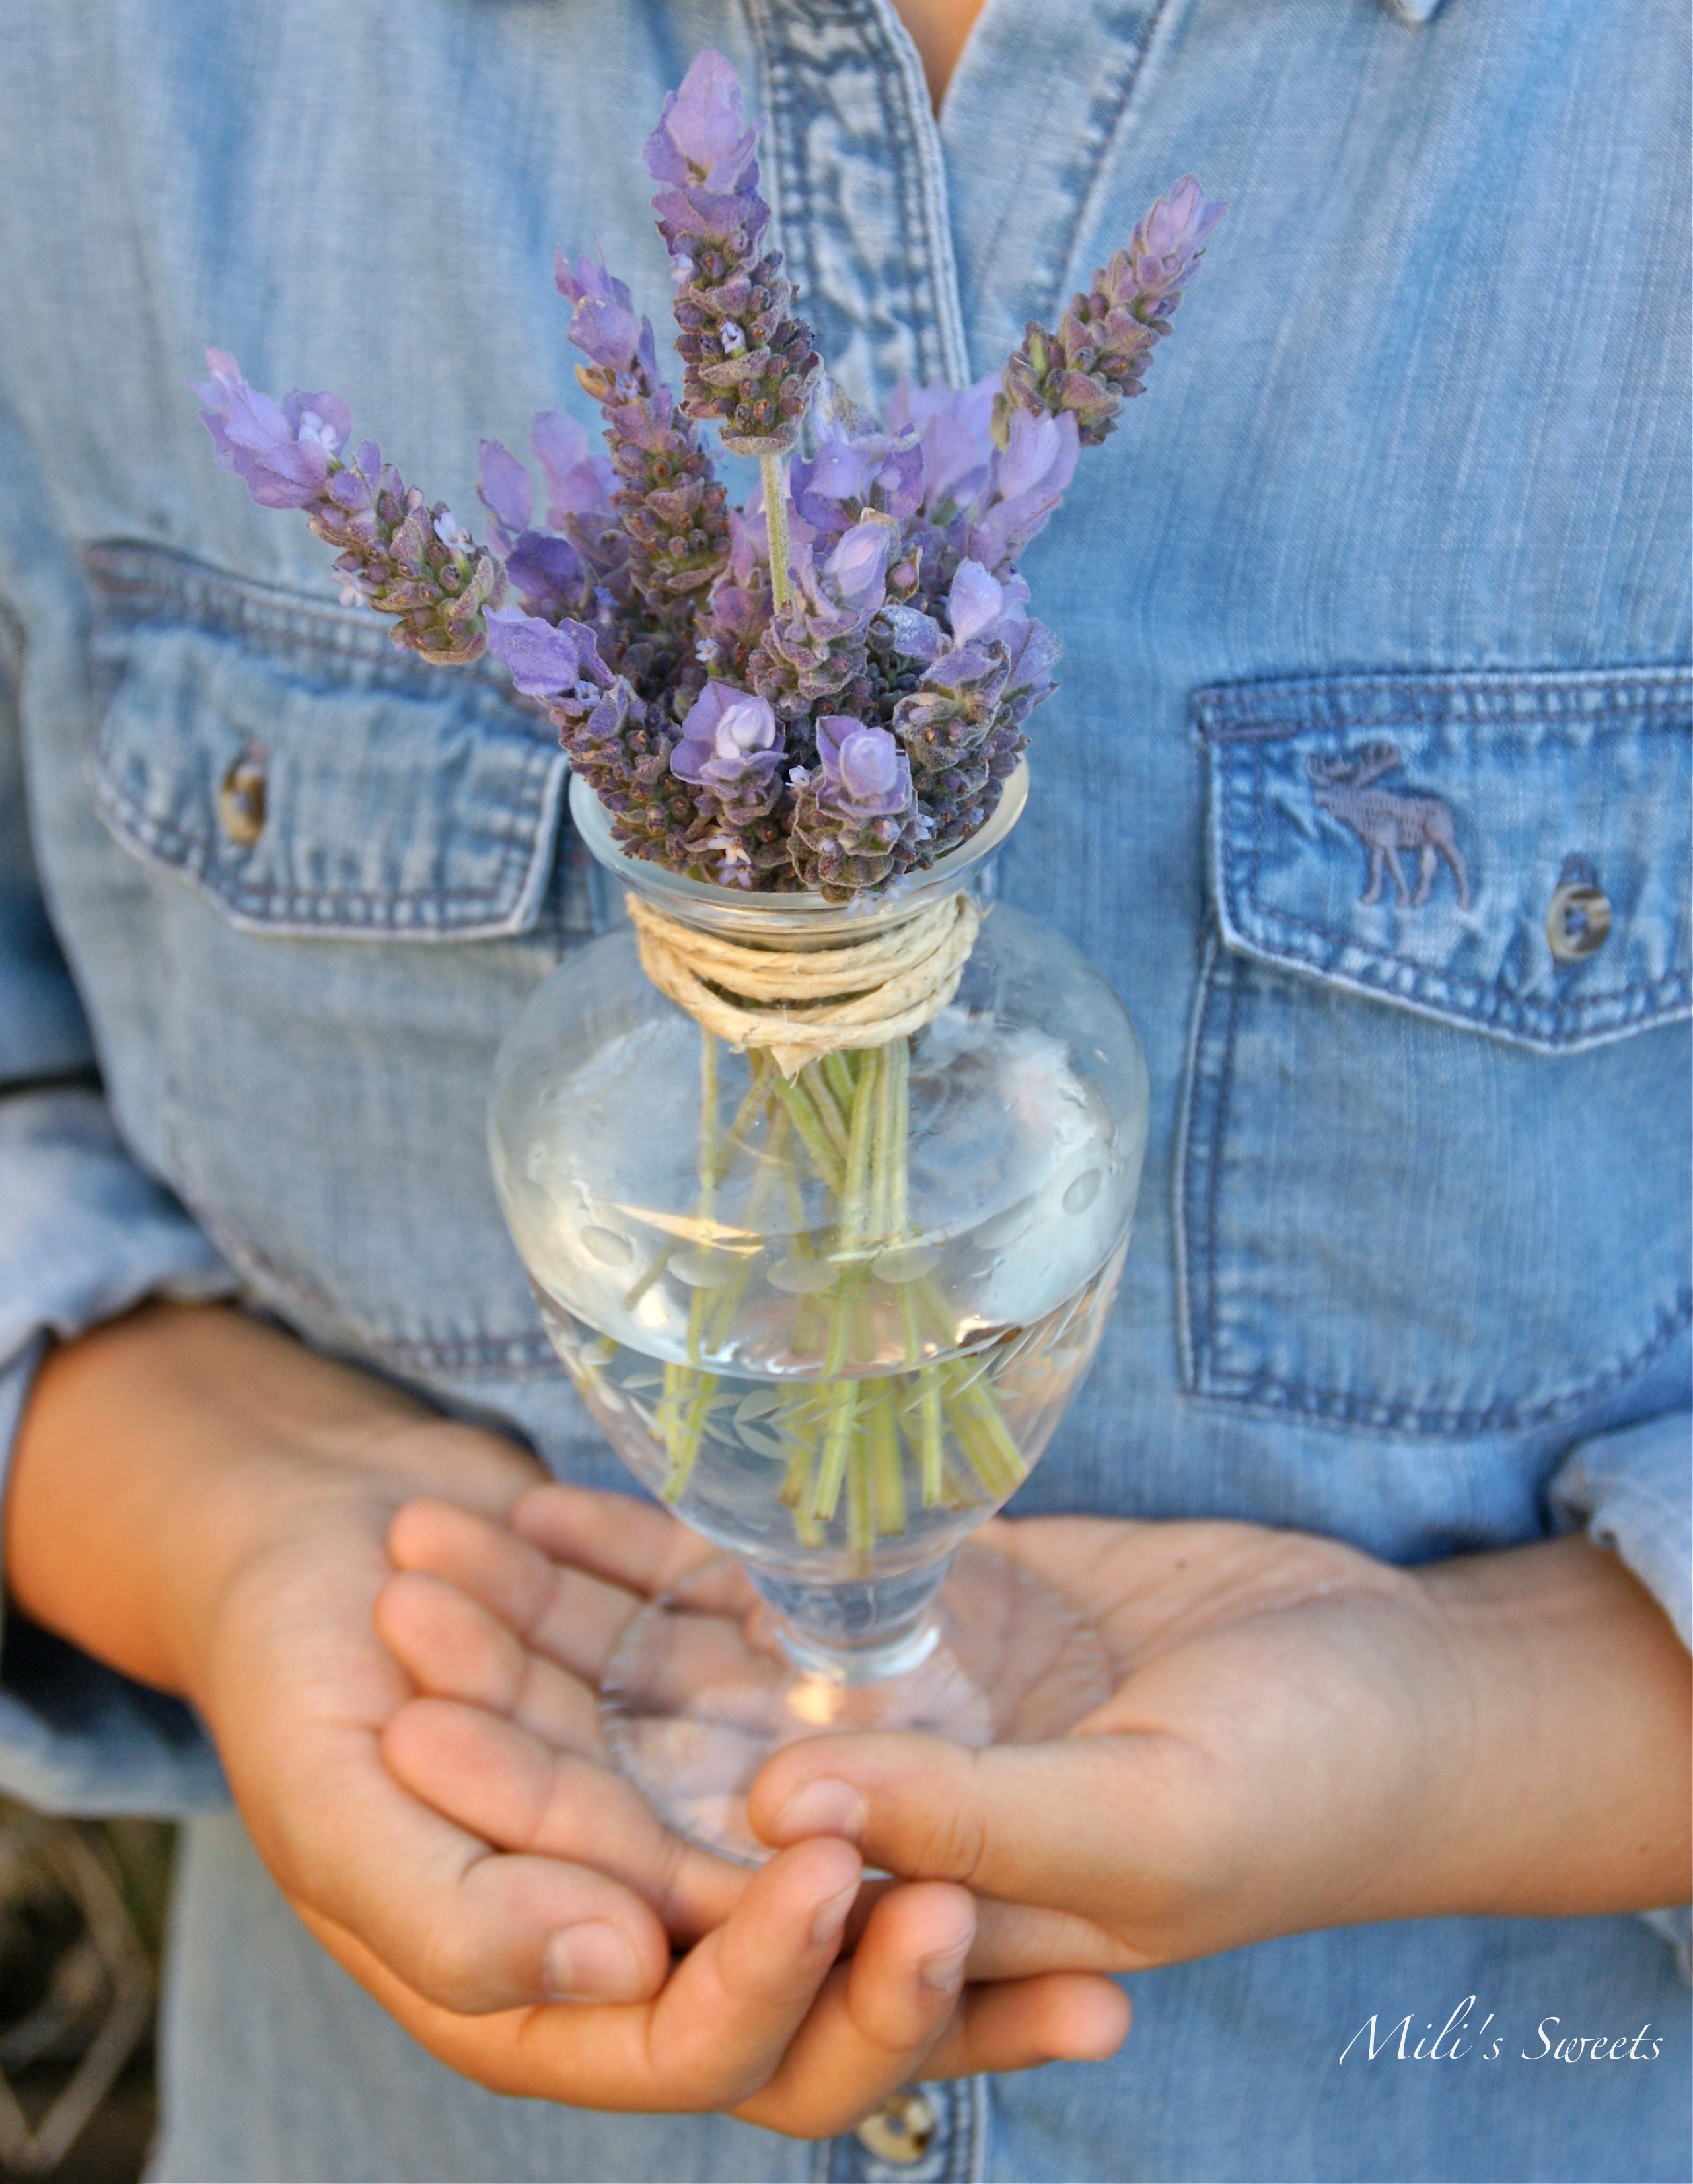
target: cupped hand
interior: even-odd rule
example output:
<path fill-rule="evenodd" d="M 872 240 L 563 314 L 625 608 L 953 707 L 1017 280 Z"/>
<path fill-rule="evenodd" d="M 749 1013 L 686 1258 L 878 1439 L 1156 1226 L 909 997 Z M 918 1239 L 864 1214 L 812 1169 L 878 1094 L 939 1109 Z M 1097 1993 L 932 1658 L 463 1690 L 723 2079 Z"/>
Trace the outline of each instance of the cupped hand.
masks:
<path fill-rule="evenodd" d="M 1327 1539 L 1242 1524 L 1059 1518 L 993 1524 L 982 1538 L 1072 1597 L 1105 1641 L 1115 1688 L 1107 1702 L 1057 1741 L 973 1752 L 931 1736 L 830 1734 L 789 1747 L 768 1763 L 751 1795 L 752 1824 L 774 1846 L 840 1836 L 889 1873 L 967 1886 L 979 1901 L 968 1979 L 1032 1994 L 1043 1971 L 1120 1971 L 1169 1963 L 1293 1931 L 1406 1916 L 1597 1912 L 1668 1901 L 1685 1883 L 1687 1658 L 1658 1607 L 1614 1558 L 1578 1537 L 1404 1570 Z M 527 1565 L 537 1599 L 589 1582 L 609 1589 L 606 1643 L 634 1604 L 707 1550 L 674 1521 L 627 1500 L 545 1485 L 522 1497 L 510 1521 L 551 1563 Z M 454 1810 L 444 1763 L 451 1735 L 425 1707 L 395 1721 L 389 1759 L 419 1792 Z M 487 1642 L 508 1650 L 508 1677 L 546 1678 L 550 1635 L 485 1583 L 477 1610 Z M 457 1731 L 478 1744 L 491 1736 L 486 1691 L 461 1690 Z M 559 1763 L 532 1747 L 525 1763 L 535 1783 Z M 602 1653 L 574 1663 L 588 1683 Z M 550 1741 L 540 1719 L 521 1735 Z"/>
<path fill-rule="evenodd" d="M 776 1845 L 831 1832 L 899 1875 L 947 1878 L 1009 1907 L 995 1927 L 1000 1949 L 1020 1961 L 1156 1966 L 1297 1931 L 1413 1916 L 1577 1914 L 1646 1908 L 1685 1893 L 1688 1858 L 1688 1656 L 1657 1604 L 1614 1557 L 1578 1535 L 1400 1569 L 1330 1540 L 1241 1524 L 1057 1518 L 996 1524 L 986 1538 L 1073 1597 L 1105 1639 L 1115 1685 L 1110 1698 L 1058 1742 L 972 1752 L 923 1736 L 842 1736 L 788 1747 L 766 1764 L 749 1797 L 752 1825 Z"/>
<path fill-rule="evenodd" d="M 830 1734 L 790 1746 L 767 1764 L 752 1794 L 752 1824 L 773 1844 L 843 1836 L 889 1873 L 962 1883 L 980 1898 L 969 1980 L 1014 1983 L 1050 1970 L 1116 1972 L 1218 1948 L 1302 1923 L 1317 1860 L 1326 1911 L 1383 1857 L 1434 1756 L 1405 1748 L 1405 1722 L 1420 1720 L 1439 1629 L 1405 1574 L 1330 1541 L 1232 1524 L 1129 1524 L 1087 1518 L 994 1523 L 982 1542 L 1022 1562 L 1081 1607 L 1105 1641 L 1115 1689 L 1108 1702 L 1059 1741 L 973 1752 L 932 1736 Z M 630 1613 L 713 1550 L 679 1523 L 630 1499 L 549 1485 L 524 1496 L 499 1527 L 427 1503 L 401 1513 L 391 1544 L 409 1570 L 383 1596 L 379 1625 L 428 1696 L 394 1717 L 384 1747 L 398 1780 L 490 1839 L 589 1859 L 613 1836 L 621 1847 L 605 1868 L 639 1887 L 679 1932 L 714 1914 L 744 1878 L 667 1837 L 633 1791 L 601 1771 L 591 1685 Z"/>
<path fill-rule="evenodd" d="M 840 1841 L 802 1841 L 755 1875 L 710 1857 L 665 1831 L 631 1786 L 604 1763 L 595 1691 L 600 1670 L 630 1615 L 710 1548 L 680 1525 L 628 1498 L 548 1486 L 523 1496 L 502 1523 L 433 1499 L 401 1510 L 389 1535 L 398 1571 L 377 1601 L 375 1624 L 419 1692 L 387 1721 L 381 1744 L 396 1784 L 503 1857 L 558 1858 L 569 1870 L 593 1868 L 640 1896 L 690 1949 L 657 1990 L 622 2007 L 524 2009 L 476 2020 L 392 1993 L 378 1971 L 341 1953 L 396 2015 L 447 2061 L 492 2085 L 601 2108 L 721 2109 L 798 2136 L 828 2135 L 856 2121 L 903 2080 L 1024 2068 L 1059 2056 L 1096 2058 L 1115 2050 L 1127 2026 L 1126 2004 L 1108 1981 L 1064 1970 L 984 1986 L 964 1986 L 977 1921 L 969 1892 L 945 1881 L 859 1888 L 858 1857 Z M 807 1862 L 847 1857 L 852 1874 Z"/>

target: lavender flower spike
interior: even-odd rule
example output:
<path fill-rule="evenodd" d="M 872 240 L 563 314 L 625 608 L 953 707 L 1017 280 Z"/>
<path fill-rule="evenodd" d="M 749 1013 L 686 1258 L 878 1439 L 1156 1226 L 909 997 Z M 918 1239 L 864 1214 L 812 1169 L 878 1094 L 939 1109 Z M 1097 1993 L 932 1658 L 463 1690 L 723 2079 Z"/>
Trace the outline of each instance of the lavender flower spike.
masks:
<path fill-rule="evenodd" d="M 573 265 L 562 251 L 556 259 L 556 284 L 574 307 L 569 335 L 591 361 L 577 368 L 581 386 L 601 404 L 613 470 L 619 482 L 611 503 L 628 541 L 628 577 L 654 628 L 629 633 L 635 643 L 658 634 L 663 640 L 652 659 L 662 671 L 675 671 L 665 644 L 680 644 L 684 661 L 691 655 L 694 608 L 688 596 L 712 582 L 728 556 L 728 526 L 724 493 L 690 422 L 676 414 L 675 398 L 657 377 L 651 326 L 634 319 L 628 289 L 598 261 L 583 257 Z"/>
<path fill-rule="evenodd" d="M 202 412 L 221 465 L 242 476 L 261 506 L 302 508 L 317 536 L 338 549 L 337 569 L 349 589 L 374 610 L 395 617 L 392 641 L 435 665 L 464 665 L 484 651 L 483 610 L 499 604 L 505 591 L 505 575 L 492 556 L 475 542 L 444 504 L 426 505 L 421 491 L 408 486 L 372 441 L 362 444 L 349 462 L 341 460 L 352 426 L 348 406 L 334 394 L 292 393 L 281 405 L 249 386 L 231 355 L 208 349 L 211 381 L 195 389 L 208 406 Z"/>
<path fill-rule="evenodd" d="M 762 457 L 784 454 L 792 447 L 820 365 L 809 326 L 791 315 L 793 288 L 781 271 L 781 254 L 762 248 L 771 214 L 759 192 L 755 130 L 744 123 L 740 85 L 727 59 L 708 48 L 696 58 L 679 91 L 667 98 L 659 125 L 645 148 L 649 173 L 662 185 L 652 201 L 679 284 L 673 307 L 685 372 L 682 408 L 691 419 L 716 421 L 730 452 Z"/>
<path fill-rule="evenodd" d="M 1151 207 L 1135 230 L 1128 248 L 1115 253 L 1108 265 L 1096 272 L 1088 292 L 1074 296 L 1053 335 L 1031 320 L 1021 348 L 1008 360 L 995 412 L 995 435 L 1003 447 L 1012 415 L 1020 408 L 1037 414 L 1075 414 L 1082 445 L 1098 445 L 1114 429 L 1124 400 L 1141 393 L 1153 348 L 1165 335 L 1209 237 L 1227 209 L 1224 203 L 1207 203 L 1198 182 L 1190 175 Z"/>

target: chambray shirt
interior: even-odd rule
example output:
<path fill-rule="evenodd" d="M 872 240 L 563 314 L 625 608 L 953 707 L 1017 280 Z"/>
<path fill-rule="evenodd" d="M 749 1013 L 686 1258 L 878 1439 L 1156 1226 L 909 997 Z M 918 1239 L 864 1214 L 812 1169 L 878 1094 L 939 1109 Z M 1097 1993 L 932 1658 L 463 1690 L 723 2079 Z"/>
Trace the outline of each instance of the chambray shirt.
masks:
<path fill-rule="evenodd" d="M 626 1488 L 544 1339 L 485 1172 L 480 1115 L 495 1043 L 529 992 L 606 916 L 563 816 L 562 755 L 492 671 L 421 671 L 338 587 L 301 521 L 258 510 L 214 460 L 183 381 L 213 340 L 267 388 L 335 387 L 405 471 L 468 515 L 478 433 L 519 445 L 538 407 L 583 415 L 550 254 L 598 243 L 661 325 L 670 292 L 639 148 L 662 95 L 705 42 L 727 50 L 767 118 L 765 175 L 804 304 L 849 391 L 992 370 L 1186 170 L 1233 203 L 1138 402 L 1025 562 L 1038 610 L 1065 640 L 1062 693 L 1034 721 L 1031 804 L 999 867 L 1002 894 L 1077 940 L 1129 1006 L 1152 1072 L 1153 1138 L 1136 1239 L 1102 1356 L 1018 1509 L 1238 1518 L 1326 1532 L 1406 1563 L 1590 1526 L 1688 1627 L 1690 989 L 1686 71 L 1677 10 L 1530 0 L 988 0 L 936 120 L 887 0 L 6 0 L 0 112 L 0 1447 L 42 1349 L 152 1293 L 238 1295 L 317 1344 L 525 1436 L 561 1474 Z M 162 2179 L 1652 2179 L 1687 2174 L 1689 2007 L 1670 1943 L 1646 1919 L 1440 1920 L 1306 1935 L 1131 1979 L 1136 2025 L 1118 2059 L 935 2089 L 938 2135 L 915 2166 L 882 2163 L 852 2133 L 817 2148 L 722 2119 L 612 2117 L 489 2096 L 426 2058 L 306 1938 L 257 1863 L 189 1714 L 14 1621 L 0 1687 L 0 1785 L 50 1807 L 185 1817 L 166 1998 Z M 1548 2045 L 1650 2026 L 1662 2049 L 1569 2066 Z M 1465 2001 L 1484 2036 L 1454 2061 L 1414 2054 Z M 243 757 L 266 776 L 257 838 L 220 791 Z M 1410 2038 L 1339 2053 L 1371 2017 Z"/>

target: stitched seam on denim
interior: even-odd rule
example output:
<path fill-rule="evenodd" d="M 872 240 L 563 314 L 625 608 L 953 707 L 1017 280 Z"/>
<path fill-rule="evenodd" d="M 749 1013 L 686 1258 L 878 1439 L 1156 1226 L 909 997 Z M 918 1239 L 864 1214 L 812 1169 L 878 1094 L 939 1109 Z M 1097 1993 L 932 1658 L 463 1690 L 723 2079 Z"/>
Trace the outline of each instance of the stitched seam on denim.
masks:
<path fill-rule="evenodd" d="M 211 836 L 187 833 L 171 820 L 149 816 L 103 773 L 99 799 L 135 840 L 191 870 L 224 900 L 244 901 L 275 909 L 286 905 L 320 905 L 325 916 L 337 908 L 359 905 L 496 907 L 519 894 L 539 849 L 536 827 L 523 822 L 538 820 L 544 805 L 545 783 L 562 758 L 539 747 L 522 758 L 523 802 L 500 807 L 503 827 L 486 829 L 501 854 L 500 877 L 484 889 L 451 889 L 422 891 L 321 889 L 301 886 L 257 888 L 225 880 L 215 862 L 215 844 Z M 537 794 L 530 777 L 539 771 L 541 794 Z"/>
<path fill-rule="evenodd" d="M 514 701 L 497 665 L 486 656 L 455 684 L 443 682 L 441 671 L 423 668 L 393 645 L 389 632 L 369 610 L 344 610 L 212 568 L 164 547 L 137 542 L 108 541 L 85 547 L 81 558 L 86 574 L 100 602 L 99 623 L 109 628 L 133 627 L 158 617 L 161 610 L 193 627 L 255 640 L 254 649 L 289 659 L 305 654 L 344 666 L 355 662 L 383 685 L 416 692 L 439 705 L 448 694 L 468 698 L 475 710 L 532 730 L 539 740 L 550 740 L 551 731 L 540 716 Z"/>
<path fill-rule="evenodd" d="M 1214 927 L 1206 931 L 1184 1048 L 1183 1069 L 1172 1162 L 1171 1203 L 1179 1384 L 1190 1390 L 1197 1385 L 1199 1335 L 1193 1306 L 1193 1151 L 1195 1112 L 1199 1098 L 1199 1065 L 1205 1011 L 1219 941 Z"/>
<path fill-rule="evenodd" d="M 892 258 L 899 265 L 908 290 L 902 309 L 916 309 L 930 321 L 930 328 L 913 327 L 919 351 L 935 349 L 935 361 L 945 372 L 947 344 L 940 329 L 946 301 L 936 292 L 938 277 L 925 222 L 921 236 L 914 231 L 911 201 L 915 193 L 938 221 L 945 214 L 944 197 L 934 202 L 935 178 L 925 176 L 919 149 L 913 140 L 908 111 L 896 111 L 891 77 L 909 95 L 897 54 L 890 52 L 886 28 L 875 9 L 859 0 L 837 0 L 824 15 L 807 7 L 807 19 L 822 34 L 830 30 L 857 35 L 873 76 L 883 142 L 895 154 L 902 185 L 908 183 L 913 155 L 918 163 L 917 189 L 902 186 L 893 192 L 899 242 Z M 809 239 L 816 223 L 807 165 L 796 148 L 803 139 L 801 72 L 767 0 L 748 0 L 748 10 L 764 67 L 770 108 L 779 109 L 787 125 L 774 131 L 778 195 L 796 210 L 794 222 L 781 221 L 781 242 L 792 270 L 805 267 L 800 304 L 803 311 L 805 290 L 819 292 L 820 284 Z M 877 275 L 867 285 L 878 300 L 887 302 L 886 273 L 858 261 L 862 270 Z M 824 80 L 833 71 L 827 66 L 818 72 Z M 959 348 L 963 347 L 962 325 L 957 330 Z"/>
<path fill-rule="evenodd" d="M 277 1303 L 304 1323 L 332 1321 L 372 1357 L 461 1373 L 518 1371 L 554 1379 L 564 1377 L 564 1368 L 543 1330 L 444 1337 L 410 1337 L 382 1329 L 360 1313 L 327 1295 L 308 1278 L 276 1267 L 261 1248 L 237 1234 L 182 1180 L 190 1172 L 183 1162 L 177 1125 L 180 1093 L 172 1071 L 169 1085 L 170 1108 L 166 1126 L 175 1173 L 170 1179 L 172 1188 L 226 1260 L 261 1299 Z"/>
<path fill-rule="evenodd" d="M 794 84 L 795 69 L 776 31 L 767 0 L 746 0 L 746 11 L 760 58 L 765 107 L 773 125 L 765 141 L 771 145 L 777 239 L 784 253 L 787 272 L 802 294 L 816 287 L 816 270 L 811 244 L 813 229 L 809 190 L 803 161 L 798 157 L 798 100 Z"/>
<path fill-rule="evenodd" d="M 1043 324 L 1055 324 L 1069 293 L 1079 287 L 1086 274 L 1080 260 L 1082 235 L 1098 223 L 1092 218 L 1098 200 L 1105 162 L 1118 140 L 1147 53 L 1165 14 L 1168 0 L 1154 0 L 1147 18 L 1145 36 L 1137 42 L 1120 30 L 1114 42 L 1115 67 L 1102 71 L 1102 81 L 1089 105 L 1090 143 L 1085 152 L 1086 164 L 1079 187 L 1076 190 L 1069 235 L 1061 249 L 1053 254 L 1053 282 L 1046 299 Z"/>
<path fill-rule="evenodd" d="M 912 328 L 919 351 L 932 351 L 930 370 L 914 358 L 913 378 L 939 376 L 950 384 L 962 384 L 954 365 L 965 357 L 965 347 L 952 254 L 948 204 L 926 79 L 908 38 L 909 54 L 901 51 L 886 15 L 871 0 L 863 14 L 883 64 L 878 71 L 879 90 L 885 114 L 897 103 L 899 136 L 904 148 L 901 167 L 909 183 L 897 192 L 904 269 L 913 305 L 924 304 L 919 314 L 929 324 Z M 951 294 L 943 274 L 952 270 Z M 957 349 L 957 357 L 948 358 L 949 346 Z"/>
<path fill-rule="evenodd" d="M 1683 1291 L 1672 1313 L 1659 1312 L 1657 1329 L 1642 1349 L 1618 1366 L 1604 1370 L 1580 1385 L 1534 1405 L 1497 1404 L 1480 1409 L 1434 1409 L 1360 1398 L 1305 1382 L 1213 1368 L 1210 1383 L 1198 1392 L 1215 1400 L 1271 1413 L 1294 1412 L 1324 1424 L 1450 1437 L 1526 1428 L 1551 1423 L 1622 1388 L 1648 1369 L 1693 1319 L 1693 1293 Z"/>
<path fill-rule="evenodd" d="M 1232 963 L 1226 974 L 1228 990 L 1223 1050 L 1217 1072 L 1209 1164 L 1205 1261 L 1207 1320 L 1204 1353 L 1212 1356 L 1219 1320 L 1216 1273 L 1220 1256 L 1218 1235 L 1223 1145 L 1232 1084 L 1240 1006 L 1240 983 Z"/>
<path fill-rule="evenodd" d="M 1472 1011 L 1497 1021 L 1502 1014 L 1529 1012 L 1573 1019 L 1571 1028 L 1579 1031 L 1583 1017 L 1603 1004 L 1642 997 L 1648 1007 L 1664 1006 L 1646 997 L 1685 993 L 1690 989 L 1688 973 L 1669 972 L 1662 979 L 1584 994 L 1579 1000 L 1545 1001 L 1507 994 L 1495 983 L 1474 980 L 1421 962 L 1394 950 L 1297 916 L 1294 913 L 1260 901 L 1257 893 L 1263 858 L 1264 767 L 1254 757 L 1252 765 L 1253 823 L 1249 905 L 1260 920 L 1301 930 L 1377 961 L 1397 963 L 1411 971 L 1421 984 L 1446 987 L 1458 995 L 1465 992 L 1495 999 L 1493 1009 Z M 1226 842 L 1223 861 L 1232 880 L 1234 860 Z M 1350 975 L 1362 982 L 1368 975 L 1368 964 Z M 1226 881 L 1226 892 L 1232 898 L 1235 889 Z M 1228 829 L 1228 844 L 1233 840 L 1232 827 Z"/>
<path fill-rule="evenodd" d="M 899 237 L 899 260 L 907 286 L 908 304 L 915 305 L 927 287 L 927 250 L 920 251 L 912 220 L 910 187 L 907 187 L 909 154 L 914 148 L 903 100 L 895 101 L 889 79 L 897 67 L 897 57 L 890 50 L 885 26 L 873 7 L 860 7 L 855 9 L 856 20 L 874 51 L 877 96 L 889 148 L 897 146 L 901 186 L 895 192 Z M 926 346 L 920 332 L 914 328 L 919 348 Z"/>
<path fill-rule="evenodd" d="M 1493 674 L 1431 671 L 1427 674 L 1288 678 L 1204 686 L 1192 694 L 1194 723 L 1207 741 L 1264 741 L 1312 732 L 1340 732 L 1349 727 L 1388 726 L 1401 710 L 1416 726 L 1457 724 L 1450 700 L 1462 698 L 1489 724 L 1528 720 L 1548 722 L 1597 717 L 1620 711 L 1685 710 L 1693 702 L 1693 671 L 1676 662 L 1590 670 L 1542 670 Z M 1526 696 L 1539 701 L 1528 711 L 1509 701 Z M 1279 708 L 1266 710 L 1266 700 L 1280 700 Z M 1397 700 L 1403 705 L 1361 702 Z"/>

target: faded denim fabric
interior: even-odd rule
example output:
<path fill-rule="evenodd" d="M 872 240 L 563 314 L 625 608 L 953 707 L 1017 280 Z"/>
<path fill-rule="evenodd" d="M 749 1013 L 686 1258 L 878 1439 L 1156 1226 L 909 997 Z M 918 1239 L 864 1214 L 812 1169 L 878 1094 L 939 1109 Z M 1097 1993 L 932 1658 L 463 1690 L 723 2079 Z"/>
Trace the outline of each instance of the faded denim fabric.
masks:
<path fill-rule="evenodd" d="M 429 674 L 338 596 L 321 549 L 217 469 L 182 382 L 215 341 L 264 387 L 336 386 L 408 472 L 469 515 L 478 434 L 518 443 L 539 406 L 582 416 L 550 253 L 599 243 L 660 322 L 670 290 L 638 154 L 647 118 L 702 43 L 725 49 L 768 117 L 765 172 L 806 307 L 851 392 L 992 369 L 1185 170 L 1233 203 L 1149 383 L 1025 566 L 1065 647 L 1060 695 L 1036 718 L 1031 805 L 1000 865 L 1001 892 L 1083 945 L 1126 1000 L 1148 1052 L 1154 1118 L 1137 1235 L 1100 1361 L 1019 1507 L 1239 1518 L 1326 1531 L 1401 1562 L 1512 1544 L 1584 1523 L 1688 1625 L 1690 665 L 1685 53 L 1673 11 L 1503 0 L 988 0 L 935 124 L 914 53 L 884 0 L 316 0 L 242 9 L 224 0 L 8 0 L 0 98 L 0 1068 L 15 1092 L 0 1109 L 0 1446 L 48 1332 L 74 1333 L 154 1289 L 237 1293 L 318 1343 L 526 1435 L 560 1473 L 623 1487 L 541 1334 L 484 1171 L 480 1113 L 494 1045 L 529 991 L 593 928 L 597 896 L 562 819 L 560 755 L 491 671 Z M 1305 1936 L 1130 1980 L 1137 2024 L 1118 2060 L 935 2090 L 942 2128 L 919 2165 L 878 2163 L 852 2135 L 815 2149 L 724 2120 L 598 2116 L 489 2097 L 427 2060 L 316 1949 L 259 1868 L 187 1714 L 18 1626 L 0 1680 L 0 1781 L 49 1804 L 192 1813 L 172 1941 L 159 2177 L 633 2179 L 1673 2178 L 1688 2175 L 1689 2001 L 1669 1946 L 1643 1920 L 1438 1921 Z M 1498 2062 L 1336 2059 L 1366 2020 L 1431 2032 L 1469 1995 L 1506 2036 Z M 1531 2057 L 1550 2016 L 1563 2034 L 1661 2035 L 1660 2059 L 1574 2069 Z M 265 823 L 244 847 L 220 821 L 219 789 L 237 759 L 265 769 Z M 81 1078 L 97 1056 L 110 1119 Z"/>

